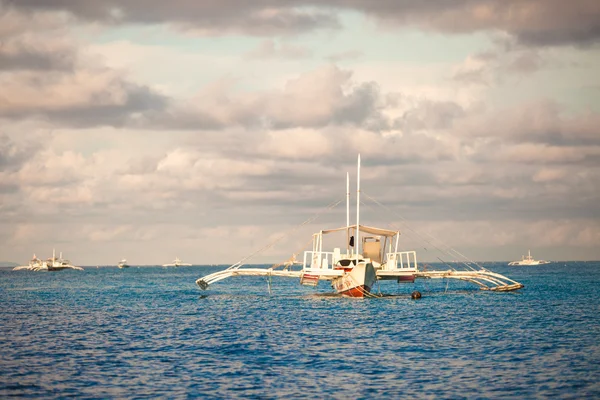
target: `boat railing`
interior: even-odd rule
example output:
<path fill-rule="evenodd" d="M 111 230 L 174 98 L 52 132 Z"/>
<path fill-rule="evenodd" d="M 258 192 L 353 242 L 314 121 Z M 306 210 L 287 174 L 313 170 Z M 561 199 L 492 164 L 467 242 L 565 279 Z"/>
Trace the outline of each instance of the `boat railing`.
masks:
<path fill-rule="evenodd" d="M 316 251 L 304 251 L 303 269 L 332 269 L 336 262 L 339 261 L 339 251 L 334 252 Z"/>
<path fill-rule="evenodd" d="M 417 271 L 417 264 L 416 251 L 406 251 L 402 252 L 397 252 L 387 253 L 387 260 L 383 267 L 384 270 L 406 270 L 404 271 L 413 270 Z"/>

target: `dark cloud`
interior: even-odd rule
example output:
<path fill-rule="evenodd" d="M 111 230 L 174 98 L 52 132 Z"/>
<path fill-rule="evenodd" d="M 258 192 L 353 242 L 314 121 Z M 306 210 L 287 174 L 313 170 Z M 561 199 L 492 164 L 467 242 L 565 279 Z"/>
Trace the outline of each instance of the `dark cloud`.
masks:
<path fill-rule="evenodd" d="M 25 49 L 20 49 L 15 52 L 5 52 L 1 43 L 0 45 L 0 71 L 23 70 L 39 70 L 43 71 L 62 70 L 68 71 L 73 69 L 74 65 L 74 54 L 70 52 L 47 52 Z"/>
<path fill-rule="evenodd" d="M 596 0 L 574 0 L 567 2 L 560 0 L 441 0 L 427 1 L 405 0 L 326 0 L 317 2 L 313 0 L 267 0 L 253 1 L 231 0 L 214 1 L 174 0 L 167 2 L 156 0 L 111 0 L 99 2 L 84 2 L 76 0 L 2 0 L 1 4 L 31 11 L 42 10 L 68 11 L 79 18 L 90 21 L 148 23 L 169 23 L 214 34 L 221 34 L 227 31 L 239 31 L 259 35 L 298 33 L 320 28 L 335 28 L 339 26 L 337 19 L 331 14 L 332 10 L 355 10 L 369 14 L 401 27 L 412 26 L 449 33 L 462 33 L 480 31 L 504 31 L 515 37 L 523 44 L 537 46 L 574 44 L 585 45 L 597 42 L 600 37 L 600 3 Z"/>
<path fill-rule="evenodd" d="M 387 21 L 403 25 L 411 25 L 427 29 L 449 33 L 463 33 L 479 31 L 503 31 L 515 37 L 520 43 L 534 46 L 557 45 L 587 45 L 597 42 L 600 38 L 600 2 L 593 0 L 575 0 L 567 2 L 560 0 L 440 0 L 433 1 L 391 0 L 376 1 L 361 0 L 328 0 L 329 5 L 358 9 Z"/>
<path fill-rule="evenodd" d="M 540 69 L 543 62 L 540 56 L 537 52 L 529 52 L 527 53 L 521 54 L 514 58 L 508 66 L 508 70 L 515 73 L 520 74 L 529 74 L 535 72 Z"/>
<path fill-rule="evenodd" d="M 410 133 L 425 130 L 442 130 L 451 128 L 455 119 L 465 116 L 465 112 L 461 106 L 454 102 L 448 101 L 441 101 L 421 100 L 410 109 L 404 113 L 402 117 L 395 119 L 393 127 L 399 129 L 406 133 Z"/>
<path fill-rule="evenodd" d="M 138 113 L 143 113 L 166 109 L 169 100 L 164 96 L 153 91 L 149 88 L 145 86 L 140 86 L 123 82 L 121 84 L 126 97 L 125 101 L 120 104 L 106 104 L 101 99 L 103 94 L 98 92 L 98 98 L 87 104 L 72 108 L 45 112 L 46 116 L 70 126 L 80 127 L 103 126 L 123 126 L 129 123 L 134 115 Z"/>
<path fill-rule="evenodd" d="M 282 90 L 253 93 L 238 92 L 225 85 L 217 85 L 208 89 L 197 97 L 161 110 L 145 113 L 139 120 L 139 125 L 151 129 L 218 130 L 235 127 L 281 130 L 293 128 L 315 128 L 336 125 L 360 126 L 373 131 L 389 129 L 389 123 L 384 115 L 385 103 L 378 84 L 371 82 L 355 83 L 351 81 L 352 73 L 333 66 L 326 66 L 300 75 L 296 78 L 288 81 Z"/>
<path fill-rule="evenodd" d="M 163 23 L 171 23 L 183 29 L 198 30 L 202 33 L 220 35 L 228 32 L 242 32 L 255 35 L 266 35 L 295 34 L 322 28 L 339 28 L 339 21 L 328 11 L 308 11 L 296 8 L 306 4 L 283 3 L 271 0 L 252 2 L 226 0 L 218 2 L 210 1 L 178 0 L 167 2 L 156 0 L 112 0 L 97 2 L 83 2 L 64 0 L 27 0 L 23 1 L 3 0 L 3 4 L 29 11 L 67 11 L 84 20 L 111 23 L 129 22 L 150 24 Z"/>
<path fill-rule="evenodd" d="M 457 136 L 488 138 L 508 144 L 529 144 L 545 146 L 549 146 L 554 149 L 541 154 L 542 147 L 537 148 L 531 147 L 519 149 L 519 153 L 525 160 L 529 155 L 534 163 L 547 158 L 547 162 L 567 162 L 580 161 L 587 151 L 595 148 L 592 146 L 600 146 L 600 116 L 596 113 L 586 112 L 573 115 L 564 115 L 564 109 L 560 104 L 550 101 L 540 101 L 502 110 L 496 110 L 492 113 L 479 113 L 459 122 L 456 128 Z M 589 148 L 575 151 L 560 151 L 560 147 L 570 148 L 585 147 Z M 487 151 L 482 153 L 484 158 Z"/>
<path fill-rule="evenodd" d="M 0 133 L 0 172 L 9 171 L 17 171 L 28 161 L 36 156 L 39 151 L 42 147 L 39 143 L 31 142 L 27 142 L 20 144 L 15 143 L 8 135 Z M 5 182 L 8 188 L 13 186 Z"/>
<path fill-rule="evenodd" d="M 16 108 L 10 106 L 10 94 L 3 98 L 0 94 L 0 116 L 8 119 L 39 118 L 49 120 L 58 126 L 75 127 L 112 126 L 118 127 L 134 123 L 134 119 L 145 113 L 157 112 L 166 108 L 169 101 L 167 97 L 155 92 L 146 86 L 142 86 L 128 82 L 119 78 L 115 78 L 110 82 L 109 87 L 98 89 L 89 94 L 86 101 L 79 103 L 70 103 L 63 105 L 53 104 L 51 100 L 42 104 L 23 104 Z M 40 95 L 47 94 L 43 91 L 49 83 L 46 77 L 37 77 Z M 78 89 L 74 82 L 70 88 L 74 93 Z M 114 91 L 118 91 L 118 99 L 114 99 Z"/>

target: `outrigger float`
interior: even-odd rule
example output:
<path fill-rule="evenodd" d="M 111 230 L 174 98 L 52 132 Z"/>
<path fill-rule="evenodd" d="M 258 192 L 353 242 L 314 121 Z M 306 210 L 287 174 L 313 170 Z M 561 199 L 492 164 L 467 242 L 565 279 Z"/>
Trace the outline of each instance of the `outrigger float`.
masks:
<path fill-rule="evenodd" d="M 524 287 L 522 284 L 500 274 L 492 272 L 473 262 L 462 263 L 463 267 L 459 269 L 449 266 L 449 270 L 427 270 L 418 266 L 416 250 L 403 251 L 399 250 L 400 231 L 360 225 L 360 155 L 358 155 L 356 224 L 350 225 L 350 195 L 349 178 L 347 174 L 347 191 L 346 195 L 347 213 L 346 226 L 334 229 L 322 230 L 314 234 L 312 240 L 312 250 L 304 252 L 304 257 L 301 263 L 297 261 L 295 254 L 285 263 L 269 268 L 242 268 L 250 256 L 224 270 L 199 278 L 195 283 L 205 291 L 210 285 L 226 278 L 237 276 L 268 276 L 270 289 L 270 277 L 298 278 L 301 284 L 316 287 L 321 280 L 330 281 L 333 289 L 343 296 L 360 298 L 367 297 L 379 297 L 371 292 L 376 281 L 389 280 L 412 283 L 417 279 L 453 279 L 471 282 L 483 290 L 505 292 L 517 290 Z M 346 249 L 335 248 L 331 251 L 323 251 L 323 236 L 340 232 L 346 232 Z M 295 269 L 297 265 L 301 265 L 301 269 Z"/>

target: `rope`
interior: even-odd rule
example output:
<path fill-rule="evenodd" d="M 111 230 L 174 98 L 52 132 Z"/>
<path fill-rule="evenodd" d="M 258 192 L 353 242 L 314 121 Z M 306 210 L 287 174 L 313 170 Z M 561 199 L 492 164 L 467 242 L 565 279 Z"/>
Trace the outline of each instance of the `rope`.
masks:
<path fill-rule="evenodd" d="M 274 240 L 236 263 L 230 266 L 227 270 L 234 269 L 239 269 L 247 261 L 256 255 L 261 253 L 267 250 L 273 246 L 278 242 L 289 235 L 294 232 L 301 227 L 308 224 L 312 222 L 320 216 L 323 212 L 328 211 L 333 208 L 340 204 L 345 198 L 332 203 L 305 221 L 286 232 L 285 232 Z"/>
<path fill-rule="evenodd" d="M 297 252 L 292 254 L 292 256 L 287 260 L 281 263 L 275 264 L 271 267 L 273 269 L 277 268 L 288 263 L 288 262 L 291 263 L 290 266 L 294 264 L 293 263 L 297 255 L 301 253 L 305 248 L 307 248 L 310 243 L 312 243 L 313 239 L 312 238 Z"/>
<path fill-rule="evenodd" d="M 428 233 L 424 233 L 427 235 L 434 240 L 435 240 L 444 246 L 448 249 L 448 251 L 440 248 L 433 242 L 425 238 L 418 232 L 410 227 L 406 221 L 406 219 L 397 213 L 370 196 L 366 193 L 362 192 L 362 194 L 375 203 L 386 210 L 402 220 L 406 228 L 420 238 L 420 239 L 434 247 L 439 251 L 452 257 L 451 251 L 457 254 L 468 262 L 461 261 L 461 263 L 471 270 L 477 270 L 467 263 L 476 265 L 480 269 L 484 269 L 484 268 L 464 255 L 445 243 L 439 239 Z M 391 223 L 389 225 L 396 229 L 400 230 Z"/>

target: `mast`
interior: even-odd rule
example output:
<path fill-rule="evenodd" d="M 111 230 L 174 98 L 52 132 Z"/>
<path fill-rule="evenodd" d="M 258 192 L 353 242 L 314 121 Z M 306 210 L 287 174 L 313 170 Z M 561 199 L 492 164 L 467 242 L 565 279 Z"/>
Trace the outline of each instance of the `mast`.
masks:
<path fill-rule="evenodd" d="M 347 171 L 347 189 L 346 198 L 347 208 L 347 222 L 346 226 L 347 240 L 346 239 L 347 246 L 347 250 L 346 254 L 349 255 L 350 253 L 350 242 L 349 244 L 350 236 L 349 230 L 350 220 L 350 187 L 349 178 L 349 174 Z"/>
<path fill-rule="evenodd" d="M 360 247 L 360 237 L 359 218 L 360 196 L 360 154 L 358 155 L 357 172 L 357 198 L 356 231 L 355 247 L 356 251 L 356 264 L 358 264 L 359 255 Z"/>

